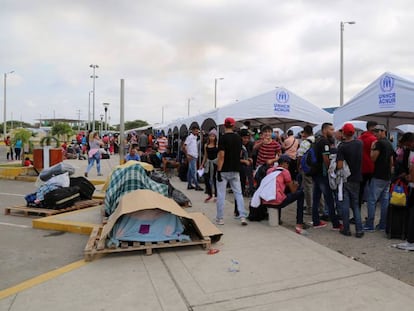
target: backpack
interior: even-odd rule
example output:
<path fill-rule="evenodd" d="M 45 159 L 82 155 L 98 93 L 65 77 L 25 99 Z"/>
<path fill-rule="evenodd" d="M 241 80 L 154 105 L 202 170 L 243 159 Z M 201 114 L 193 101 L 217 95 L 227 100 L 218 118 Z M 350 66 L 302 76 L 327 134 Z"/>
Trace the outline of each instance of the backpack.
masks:
<path fill-rule="evenodd" d="M 301 159 L 301 167 L 306 176 L 314 176 L 318 173 L 319 167 L 318 160 L 317 162 L 316 145 L 316 141 L 314 144 L 311 140 L 307 139 L 311 144 L 307 151 L 304 153 L 302 158 Z"/>
<path fill-rule="evenodd" d="M 401 179 L 397 179 L 396 181 L 391 184 L 390 191 L 390 204 L 398 206 L 407 206 L 408 189 L 406 184 Z"/>

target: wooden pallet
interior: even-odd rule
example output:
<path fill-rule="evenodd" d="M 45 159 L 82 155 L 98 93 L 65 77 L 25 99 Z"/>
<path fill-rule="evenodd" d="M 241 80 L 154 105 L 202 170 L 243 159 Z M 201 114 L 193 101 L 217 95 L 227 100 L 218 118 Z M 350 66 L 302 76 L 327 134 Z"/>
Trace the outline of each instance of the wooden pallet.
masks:
<path fill-rule="evenodd" d="M 91 261 L 95 256 L 100 255 L 111 253 L 115 253 L 133 251 L 145 250 L 147 255 L 152 255 L 154 249 L 175 247 L 186 246 L 201 245 L 203 248 L 208 249 L 211 247 L 211 241 L 209 237 L 205 237 L 202 239 L 195 235 L 191 235 L 191 241 L 184 241 L 174 240 L 162 242 L 130 242 L 132 241 L 127 242 L 125 241 L 121 242 L 120 246 L 116 248 L 107 248 L 99 249 L 98 242 L 100 238 L 102 230 L 102 226 L 95 226 L 92 231 L 89 239 L 85 247 L 84 252 L 84 257 L 85 261 Z"/>
<path fill-rule="evenodd" d="M 40 215 L 49 216 L 67 212 L 86 208 L 103 204 L 103 200 L 93 199 L 91 200 L 85 200 L 76 202 L 74 205 L 67 208 L 56 210 L 52 209 L 40 208 L 28 207 L 24 206 L 6 207 L 5 210 L 5 215 L 9 215 L 22 216 L 28 217 L 30 215 Z"/>

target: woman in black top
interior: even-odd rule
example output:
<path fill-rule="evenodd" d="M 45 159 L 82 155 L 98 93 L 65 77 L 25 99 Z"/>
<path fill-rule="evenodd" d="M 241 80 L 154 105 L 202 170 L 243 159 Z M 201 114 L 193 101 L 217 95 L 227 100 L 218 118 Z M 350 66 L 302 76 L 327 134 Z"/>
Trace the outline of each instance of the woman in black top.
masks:
<path fill-rule="evenodd" d="M 208 196 L 204 202 L 207 203 L 212 199 L 213 195 L 212 188 L 212 184 L 214 187 L 214 194 L 216 197 L 217 193 L 216 181 L 217 161 L 218 148 L 217 145 L 217 131 L 213 128 L 209 133 L 208 139 L 204 147 L 204 157 L 202 162 L 202 166 L 204 169 L 204 177 L 206 188 L 206 192 Z"/>

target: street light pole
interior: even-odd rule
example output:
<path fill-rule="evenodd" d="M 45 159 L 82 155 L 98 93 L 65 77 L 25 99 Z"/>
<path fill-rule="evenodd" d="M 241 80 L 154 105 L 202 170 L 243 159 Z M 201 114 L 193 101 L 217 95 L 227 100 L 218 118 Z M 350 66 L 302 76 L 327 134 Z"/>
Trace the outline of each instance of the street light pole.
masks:
<path fill-rule="evenodd" d="M 217 108 L 217 82 L 218 80 L 222 80 L 225 78 L 215 78 L 215 82 L 214 95 L 214 108 Z"/>
<path fill-rule="evenodd" d="M 108 130 L 107 116 L 108 106 L 111 104 L 109 103 L 103 103 L 105 114 L 105 128 L 104 126 L 106 133 Z"/>
<path fill-rule="evenodd" d="M 93 93 L 93 91 L 89 91 L 89 95 L 88 110 L 88 126 L 87 128 L 90 133 L 91 130 L 91 114 L 90 107 L 91 97 L 91 93 Z"/>
<path fill-rule="evenodd" d="M 100 122 L 101 120 L 100 125 L 100 130 L 99 128 L 100 133 L 100 137 L 102 137 L 102 129 L 103 125 L 102 127 L 103 119 L 104 115 L 102 114 L 100 114 Z"/>
<path fill-rule="evenodd" d="M 162 124 L 164 124 L 164 108 L 166 107 L 162 106 Z"/>
<path fill-rule="evenodd" d="M 99 77 L 95 75 L 95 72 L 96 68 L 99 68 L 99 66 L 95 64 L 91 64 L 90 67 L 93 68 L 93 74 L 94 75 L 90 76 L 93 80 L 93 104 L 92 123 L 92 130 L 94 133 L 95 129 L 95 79 Z"/>
<path fill-rule="evenodd" d="M 4 139 L 6 136 L 7 129 L 6 122 L 6 97 L 6 85 L 7 75 L 15 72 L 13 71 L 9 71 L 11 72 L 4 73 L 4 116 L 3 129 L 3 133 Z"/>
<path fill-rule="evenodd" d="M 343 83 L 344 85 L 343 76 L 343 38 L 344 26 L 345 24 L 349 24 L 352 25 L 356 23 L 355 21 L 343 22 L 341 20 L 340 25 L 340 106 L 342 106 L 344 101 L 343 96 L 343 87 L 344 89 Z"/>

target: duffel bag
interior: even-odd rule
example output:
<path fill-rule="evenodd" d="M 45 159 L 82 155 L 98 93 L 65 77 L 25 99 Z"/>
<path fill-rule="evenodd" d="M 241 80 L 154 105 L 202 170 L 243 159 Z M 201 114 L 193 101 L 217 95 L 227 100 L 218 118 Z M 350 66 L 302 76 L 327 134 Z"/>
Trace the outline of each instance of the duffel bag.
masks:
<path fill-rule="evenodd" d="M 66 208 L 72 206 L 76 202 L 80 200 L 80 190 L 78 186 L 74 186 L 72 187 L 66 187 L 53 190 L 45 194 L 43 204 L 46 208 L 53 209 L 57 209 L 55 210 Z"/>
<path fill-rule="evenodd" d="M 70 187 L 77 186 L 79 187 L 79 190 L 81 199 L 88 200 L 92 199 L 93 194 L 95 190 L 95 187 L 89 180 L 82 176 L 78 177 L 74 177 L 70 178 Z"/>

